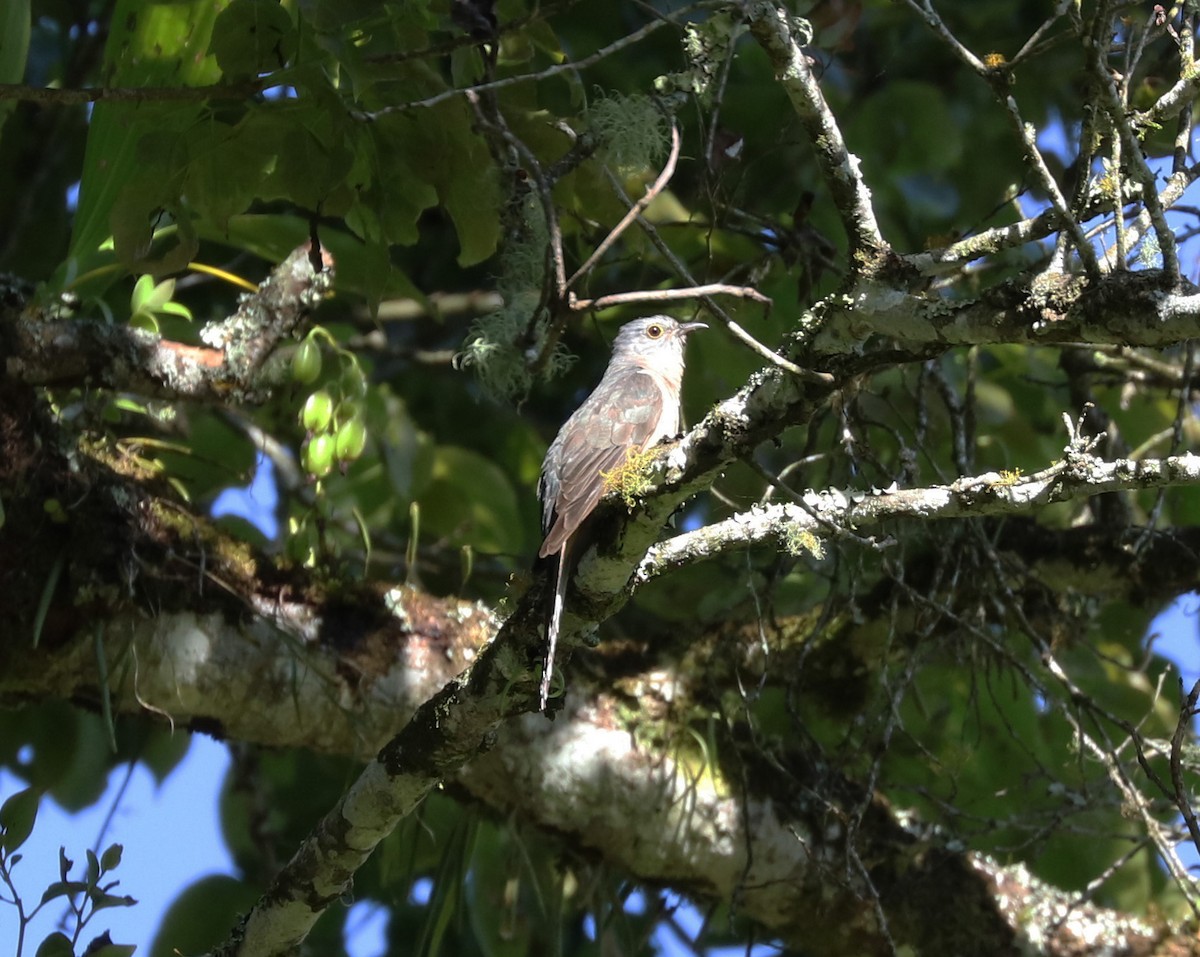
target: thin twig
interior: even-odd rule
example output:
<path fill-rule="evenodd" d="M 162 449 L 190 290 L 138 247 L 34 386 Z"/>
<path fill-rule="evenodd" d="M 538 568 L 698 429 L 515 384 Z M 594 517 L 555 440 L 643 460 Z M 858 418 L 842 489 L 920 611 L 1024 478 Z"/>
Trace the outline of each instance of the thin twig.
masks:
<path fill-rule="evenodd" d="M 1172 208 L 1196 179 L 1200 177 L 1200 164 L 1196 164 L 1182 172 L 1171 174 L 1164 187 L 1158 194 L 1158 202 L 1164 210 Z M 1126 225 L 1127 243 L 1133 249 L 1142 238 L 1153 226 L 1149 210 L 1143 207 L 1137 218 Z M 1115 258 L 1115 251 L 1108 253 L 1105 262 L 1106 266 L 1111 267 Z"/>
<path fill-rule="evenodd" d="M 512 132 L 494 100 L 487 99 L 491 110 L 484 111 L 485 98 L 472 91 L 466 91 L 465 95 L 473 110 L 480 128 L 497 136 L 517 155 L 528 169 L 536 186 L 550 242 L 549 255 L 553 278 L 553 298 L 558 301 L 562 298 L 565 279 L 565 269 L 560 230 L 552 194 L 552 185 L 536 155 L 518 136 Z M 550 298 L 544 290 L 543 301 L 533 314 L 536 318 Z"/>
<path fill-rule="evenodd" d="M 643 197 L 634 204 L 588 258 L 560 288 L 564 293 L 589 271 L 593 266 L 661 192 L 669 182 L 674 174 L 681 149 L 681 138 L 678 126 L 672 118 L 671 125 L 671 146 L 669 156 L 660 174 L 647 190 Z"/>
<path fill-rule="evenodd" d="M 609 308 L 613 306 L 644 302 L 660 302 L 677 301 L 723 295 L 752 300 L 764 304 L 768 309 L 773 304 L 771 299 L 752 287 L 715 283 L 680 289 L 649 290 L 613 294 L 602 296 L 595 299 L 576 299 L 572 296 L 569 304 L 571 309 L 578 311 Z"/>
<path fill-rule="evenodd" d="M 1124 106 L 1110 70 L 1098 58 L 1092 67 L 1101 92 L 1101 104 L 1121 141 L 1123 152 L 1134 177 L 1141 186 L 1143 202 L 1157 236 L 1163 271 L 1173 284 L 1178 280 L 1180 273 L 1175 238 L 1166 221 L 1164 208 L 1159 196 L 1155 175 L 1147 163 L 1140 144 L 1126 116 Z M 1088 251 L 1095 257 L 1089 246 Z"/>
<path fill-rule="evenodd" d="M 988 78 L 991 71 L 974 53 L 961 43 L 936 12 L 929 0 L 922 0 L 921 4 L 913 0 L 905 0 L 906 5 L 921 17 L 926 23 L 950 48 L 961 61 L 982 77 Z"/>
<path fill-rule="evenodd" d="M 1192 104 L 1189 100 L 1180 111 L 1174 147 L 1172 173 L 1179 173 L 1185 170 L 1190 149 L 1193 115 Z M 1196 14 L 1185 14 L 1182 19 L 1179 34 L 1180 48 L 1179 52 L 1181 73 L 1195 72 L 1194 46 Z"/>
<path fill-rule="evenodd" d="M 1123 198 L 1121 136 L 1111 137 L 1112 165 L 1110 173 L 1113 185 L 1113 222 L 1115 237 L 1115 265 L 1117 269 L 1126 269 L 1128 264 L 1128 248 L 1125 223 Z"/>
<path fill-rule="evenodd" d="M 732 334 L 764 359 L 793 375 L 810 380 L 816 379 L 823 382 L 832 381 L 832 377 L 803 369 L 757 340 L 739 324 L 708 295 L 701 299 L 707 309 L 724 323 Z M 693 287 L 700 285 L 683 262 L 665 242 L 651 223 L 638 215 L 637 220 L 650 240 L 683 280 Z M 622 185 L 610 171 L 605 168 L 605 173 L 615 192 L 631 208 L 634 204 L 625 192 Z"/>
<path fill-rule="evenodd" d="M 1100 274 L 1100 267 L 1095 253 L 1071 211 L 1057 183 L 1045 162 L 1037 145 L 1033 125 L 1024 123 L 1014 97 L 1005 89 L 1002 79 L 957 39 L 933 8 L 930 0 L 905 0 L 906 5 L 919 15 L 930 29 L 943 40 L 955 55 L 993 88 L 1007 111 L 1015 131 L 1024 148 L 1025 154 L 1059 219 L 1061 226 L 1069 235 L 1087 272 L 1094 277 Z"/>
<path fill-rule="evenodd" d="M 371 121 L 392 113 L 431 107 L 459 96 L 489 92 L 528 82 L 535 82 L 563 74 L 588 68 L 625 48 L 641 41 L 662 27 L 672 23 L 672 19 L 659 19 L 651 22 L 630 34 L 580 60 L 555 65 L 539 72 L 507 77 L 468 87 L 450 89 L 425 99 L 396 104 L 373 111 L 357 113 L 359 119 Z"/>
<path fill-rule="evenodd" d="M 1077 0 L 1060 0 L 1058 6 L 1048 19 L 1033 33 L 1018 52 L 1009 62 L 1010 69 L 1014 67 L 1029 54 L 1044 35 L 1059 19 L 1065 15 L 1070 7 Z"/>
<path fill-rule="evenodd" d="M 1101 271 L 1095 251 L 1087 239 L 1067 204 L 1066 200 L 1048 167 L 1037 145 L 1035 127 L 1024 122 L 1014 97 L 1006 93 L 1001 100 L 1012 122 L 1013 128 L 1024 147 L 1026 156 L 1037 176 L 1040 185 L 1045 191 L 1059 219 L 1061 227 L 1069 233 L 1084 268 L 1093 277 L 1098 277 Z"/>

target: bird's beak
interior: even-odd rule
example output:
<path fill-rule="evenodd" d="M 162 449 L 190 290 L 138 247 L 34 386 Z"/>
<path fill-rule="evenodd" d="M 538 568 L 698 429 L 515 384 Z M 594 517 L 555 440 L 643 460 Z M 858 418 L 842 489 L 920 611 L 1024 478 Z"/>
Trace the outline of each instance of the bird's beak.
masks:
<path fill-rule="evenodd" d="M 708 328 L 707 324 L 702 322 L 679 323 L 678 331 L 685 336 L 694 331 Z"/>

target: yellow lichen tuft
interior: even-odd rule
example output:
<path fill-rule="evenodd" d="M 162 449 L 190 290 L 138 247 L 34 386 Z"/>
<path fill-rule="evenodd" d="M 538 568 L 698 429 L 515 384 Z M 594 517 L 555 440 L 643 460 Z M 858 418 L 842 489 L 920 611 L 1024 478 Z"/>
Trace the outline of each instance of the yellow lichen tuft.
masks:
<path fill-rule="evenodd" d="M 655 449 L 640 450 L 629 448 L 624 461 L 609 471 L 601 471 L 600 475 L 604 483 L 604 494 L 617 490 L 628 508 L 632 509 L 643 495 L 653 487 L 646 468 L 657 456 Z"/>
<path fill-rule="evenodd" d="M 798 529 L 794 528 L 789 528 L 785 536 L 784 545 L 789 554 L 797 557 L 803 554 L 807 554 L 817 559 L 823 559 L 825 555 L 824 546 L 821 540 L 811 531 L 807 529 Z"/>

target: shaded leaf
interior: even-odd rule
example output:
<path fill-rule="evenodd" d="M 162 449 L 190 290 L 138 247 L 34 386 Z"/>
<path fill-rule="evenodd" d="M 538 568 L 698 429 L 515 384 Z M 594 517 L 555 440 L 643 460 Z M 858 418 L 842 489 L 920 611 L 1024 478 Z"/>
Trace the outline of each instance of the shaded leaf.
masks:
<path fill-rule="evenodd" d="M 101 856 L 101 867 L 104 872 L 108 872 L 118 867 L 122 859 L 123 847 L 121 844 L 114 843 L 107 848 Z"/>
<path fill-rule="evenodd" d="M 31 4 L 20 0 L 3 0 L 0 4 L 0 83 L 21 83 L 24 77 L 29 45 L 31 21 Z M 7 117 L 16 106 L 15 100 L 0 102 L 0 133 L 2 133 Z"/>
<path fill-rule="evenodd" d="M 73 957 L 73 951 L 70 940 L 66 935 L 60 932 L 54 932 L 46 937 L 39 946 L 36 952 L 36 957 Z"/>
<path fill-rule="evenodd" d="M 0 846 L 5 852 L 10 853 L 20 847 L 27 840 L 35 824 L 41 793 L 38 789 L 30 787 L 13 794 L 0 805 Z"/>
<path fill-rule="evenodd" d="M 101 892 L 90 895 L 91 902 L 94 910 L 99 910 L 116 907 L 130 907 L 136 905 L 137 901 L 129 895 L 115 895 L 108 893 Z"/>
<path fill-rule="evenodd" d="M 98 856 L 90 849 L 86 849 L 86 855 L 87 863 L 85 880 L 89 888 L 96 886 L 99 880 L 100 874 L 100 865 Z"/>
<path fill-rule="evenodd" d="M 86 883 L 79 881 L 70 881 L 62 880 L 51 883 L 44 891 L 41 900 L 43 904 L 56 898 L 85 892 L 87 888 Z"/>
<path fill-rule="evenodd" d="M 294 54 L 296 47 L 296 32 L 287 10 L 276 0 L 232 0 L 218 17 L 213 27 L 209 50 L 224 73 L 235 76 L 257 74 L 285 66 Z"/>
<path fill-rule="evenodd" d="M 525 530 L 521 519 L 515 491 L 507 475 L 491 461 L 475 452 L 463 448 L 444 446 L 435 450 L 431 482 L 420 497 L 423 513 L 428 516 L 429 530 L 448 537 L 457 543 L 468 543 L 483 551 L 515 551 L 520 549 Z"/>
<path fill-rule="evenodd" d="M 150 957 L 173 957 L 178 953 L 203 953 L 209 951 L 223 940 L 239 915 L 254 903 L 258 895 L 251 886 L 226 875 L 213 875 L 200 879 L 185 889 L 170 906 L 163 918 L 149 950 Z"/>

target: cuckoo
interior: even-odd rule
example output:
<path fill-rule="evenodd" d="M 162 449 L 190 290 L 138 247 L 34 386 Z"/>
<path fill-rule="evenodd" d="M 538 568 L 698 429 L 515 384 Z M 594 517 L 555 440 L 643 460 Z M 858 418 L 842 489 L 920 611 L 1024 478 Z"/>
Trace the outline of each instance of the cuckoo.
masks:
<path fill-rule="evenodd" d="M 545 455 L 539 484 L 544 538 L 538 557 L 554 561 L 554 591 L 547 629 L 548 646 L 540 690 L 540 708 L 546 708 L 567 585 L 577 554 L 581 528 L 606 491 L 604 474 L 622 465 L 631 451 L 642 451 L 678 433 L 680 426 L 680 389 L 684 366 L 684 344 L 689 333 L 706 325 L 698 322 L 680 323 L 664 315 L 633 320 L 620 328 L 607 369 L 595 390 L 563 425 Z"/>

